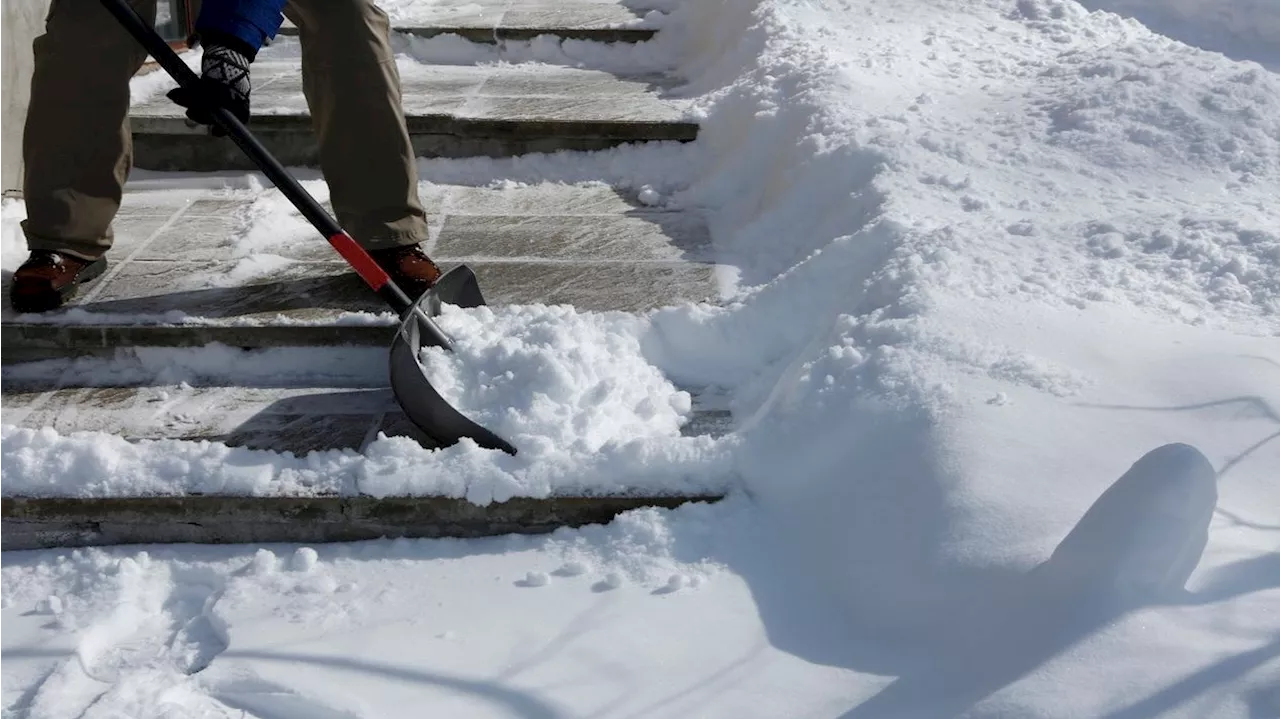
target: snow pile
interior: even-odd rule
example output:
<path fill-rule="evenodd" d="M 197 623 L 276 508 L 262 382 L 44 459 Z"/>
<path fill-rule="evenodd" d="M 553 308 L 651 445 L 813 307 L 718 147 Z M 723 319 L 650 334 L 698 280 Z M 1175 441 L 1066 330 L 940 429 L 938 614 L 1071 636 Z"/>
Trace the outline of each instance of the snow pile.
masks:
<path fill-rule="evenodd" d="M 171 90 L 177 87 L 177 83 L 163 68 L 156 66 L 138 74 L 130 79 L 130 104 L 134 106 L 141 105 L 161 98 Z M 198 47 L 189 49 L 179 49 L 178 55 L 190 70 L 198 74 L 200 73 L 203 54 L 203 47 Z M 178 106 L 174 105 L 175 110 L 182 110 Z"/>
<path fill-rule="evenodd" d="M 421 363 L 439 394 L 466 415 L 536 458 L 557 454 L 592 454 L 611 444 L 679 437 L 681 426 L 688 421 L 692 407 L 690 393 L 678 389 L 643 357 L 637 335 L 638 319 L 625 313 L 582 314 L 565 305 L 545 308 L 516 307 L 468 312 L 450 308 L 438 319 L 443 332 L 458 339 L 452 353 L 439 348 L 422 349 Z"/>
<path fill-rule="evenodd" d="M 1236 60 L 1250 60 L 1264 64 L 1274 71 L 1280 68 L 1280 17 L 1272 0 L 1085 0 L 1082 4 L 1091 9 L 1108 11 L 1134 18 L 1155 31 L 1191 45 L 1222 53 Z"/>

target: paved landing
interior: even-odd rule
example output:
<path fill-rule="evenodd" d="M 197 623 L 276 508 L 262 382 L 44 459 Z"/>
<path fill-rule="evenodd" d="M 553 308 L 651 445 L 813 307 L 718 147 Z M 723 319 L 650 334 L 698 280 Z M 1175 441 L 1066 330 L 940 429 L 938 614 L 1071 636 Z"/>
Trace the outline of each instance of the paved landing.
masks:
<path fill-rule="evenodd" d="M 264 227 L 260 218 L 263 195 L 243 190 L 216 195 L 206 190 L 182 191 L 179 179 L 173 189 L 127 192 L 107 273 L 86 288 L 69 309 L 43 315 L 17 315 L 8 305 L 7 274 L 4 281 L 3 342 L 5 361 L 30 358 L 22 352 L 60 354 L 136 344 L 188 346 L 217 341 L 236 346 L 388 344 L 394 319 L 385 306 L 291 207 Z M 701 215 L 645 206 L 627 193 L 600 185 L 566 186 L 549 184 L 502 190 L 424 184 L 432 237 L 426 248 L 446 270 L 462 262 L 475 269 L 489 304 L 568 303 L 582 310 L 642 311 L 685 301 L 716 301 L 718 292 L 707 230 Z M 353 311 L 384 315 L 351 319 Z"/>
<path fill-rule="evenodd" d="M 695 120 L 686 119 L 686 102 L 665 96 L 673 81 L 662 75 L 618 76 L 604 71 L 544 65 L 427 65 L 404 59 L 400 64 L 404 112 L 416 155 L 426 157 L 506 156 L 563 150 L 597 150 L 631 142 L 695 140 L 699 129 Z M 249 127 L 279 160 L 289 166 L 318 166 L 318 156 L 302 86 L 299 42 L 289 37 L 264 50 L 254 65 L 253 114 Z M 136 166 L 143 169 L 205 171 L 253 168 L 231 140 L 211 137 L 201 128 L 189 128 L 181 109 L 161 94 L 130 109 Z"/>

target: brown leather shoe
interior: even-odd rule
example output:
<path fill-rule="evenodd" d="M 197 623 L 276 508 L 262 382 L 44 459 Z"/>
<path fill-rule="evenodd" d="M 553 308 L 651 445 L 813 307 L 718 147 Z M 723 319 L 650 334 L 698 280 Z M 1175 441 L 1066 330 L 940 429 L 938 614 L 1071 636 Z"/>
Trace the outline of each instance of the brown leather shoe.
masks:
<path fill-rule="evenodd" d="M 37 250 L 31 252 L 29 257 L 13 274 L 10 296 L 12 307 L 19 312 L 43 312 L 59 308 L 76 295 L 80 286 L 100 276 L 107 269 L 107 261 L 104 257 L 91 261 L 53 251 Z"/>
<path fill-rule="evenodd" d="M 439 268 L 417 244 L 400 247 L 369 251 L 371 256 L 386 271 L 393 281 L 412 301 L 416 301 L 419 297 L 434 285 L 442 273 Z"/>

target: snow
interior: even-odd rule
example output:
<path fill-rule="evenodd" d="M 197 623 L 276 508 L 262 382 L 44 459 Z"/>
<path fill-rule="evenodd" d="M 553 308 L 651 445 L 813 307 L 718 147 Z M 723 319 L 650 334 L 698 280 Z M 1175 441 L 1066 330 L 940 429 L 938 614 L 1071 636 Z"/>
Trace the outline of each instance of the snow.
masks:
<path fill-rule="evenodd" d="M 1256 61 L 1274 70 L 1280 68 L 1280 19 L 1271 0 L 1086 0 L 1082 4 L 1091 9 L 1108 11 L 1136 19 L 1155 31 L 1185 43 L 1224 54 L 1234 59 Z"/>
<path fill-rule="evenodd" d="M 287 565 L 294 547 L 148 547 L 10 554 L 4 564 L 5 707 L 26 707 L 32 717 L 78 715 L 89 707 L 105 716 L 160 717 L 165 711 L 190 716 L 419 716 L 424 706 L 445 714 L 481 717 L 781 713 L 806 707 L 819 710 L 868 693 L 858 685 L 808 698 L 805 691 L 848 675 L 841 669 L 813 664 L 769 644 L 769 631 L 806 628 L 804 618 L 771 613 L 769 625 L 758 619 L 751 592 L 770 586 L 752 570 L 770 550 L 752 538 L 753 513 L 744 501 L 724 505 L 635 512 L 610 526 L 558 531 L 548 536 L 454 541 L 397 540 L 314 547 L 319 561 L 304 573 Z M 39 597 L 64 591 L 68 604 L 55 629 L 46 617 L 26 614 Z M 567 560 L 591 565 L 589 571 L 527 587 L 529 577 L 545 577 Z M 667 593 L 672 574 L 704 580 Z"/>
<path fill-rule="evenodd" d="M 537 305 L 447 313 L 462 353 L 424 359 L 455 401 L 533 447 L 514 458 L 465 444 L 435 453 L 382 437 L 363 456 L 335 451 L 298 458 L 191 443 L 143 443 L 4 428 L 4 491 L 106 495 L 139 491 L 443 493 L 476 501 L 639 486 L 733 489 L 723 504 L 630 512 L 610 524 L 535 538 L 374 542 L 313 548 L 317 561 L 297 559 L 298 547 L 134 548 L 8 554 L 4 565 L 5 707 L 26 706 L 32 716 L 79 714 L 90 704 L 138 717 L 177 707 L 190 716 L 395 716 L 427 702 L 442 715 L 1261 717 L 1280 715 L 1280 543 L 1280 284 L 1280 76 L 1243 55 L 1241 61 L 1154 33 L 1131 19 L 1056 0 L 940 0 L 831 2 L 690 0 L 665 4 L 664 44 L 703 129 L 697 144 L 513 159 L 422 161 L 423 177 L 476 184 L 604 183 L 708 212 L 718 260 L 736 266 L 739 280 L 721 305 L 675 306 L 632 317 Z M 687 401 L 679 388 L 700 387 L 733 411 L 735 430 L 722 439 L 680 437 Z M 28 613 L 53 596 L 63 605 L 56 622 Z M 1232 4 L 1260 16 L 1247 27 L 1266 32 L 1267 5 Z M 271 251 L 249 224 L 247 254 Z"/>
<path fill-rule="evenodd" d="M 0 202 L 0 248 L 0 264 L 4 269 L 6 273 L 10 273 L 25 261 L 28 251 L 26 240 L 21 228 L 21 222 L 26 219 L 25 203 L 19 199 L 5 197 Z"/>
<path fill-rule="evenodd" d="M 544 572 L 528 572 L 523 579 L 516 583 L 522 586 L 533 587 L 540 587 L 545 586 L 550 582 L 550 578 L 548 574 Z"/>
<path fill-rule="evenodd" d="M 455 34 L 443 34 L 426 38 L 404 33 L 393 34 L 393 46 L 402 73 L 420 71 L 423 65 L 467 65 L 486 66 L 519 64 L 534 73 L 542 65 L 586 68 L 633 76 L 664 72 L 673 69 L 668 43 L 657 39 L 633 43 L 603 43 L 544 35 L 528 40 L 504 40 L 491 44 L 472 43 Z M 280 43 L 294 42 L 289 38 Z"/>
<path fill-rule="evenodd" d="M 291 567 L 294 571 L 303 572 L 309 572 L 316 568 L 318 560 L 318 554 L 315 549 L 308 547 L 299 547 L 294 553 L 291 562 Z"/>
<path fill-rule="evenodd" d="M 671 444 L 693 411 L 690 393 L 677 388 L 643 357 L 633 315 L 623 313 L 583 314 L 566 305 L 535 308 L 519 307 L 467 312 L 450 308 L 439 318 L 442 331 L 459 339 L 452 352 L 437 348 L 422 349 L 421 363 L 439 394 L 466 415 L 511 441 L 535 458 L 580 454 L 585 458 L 613 444 L 633 445 L 648 439 Z"/>

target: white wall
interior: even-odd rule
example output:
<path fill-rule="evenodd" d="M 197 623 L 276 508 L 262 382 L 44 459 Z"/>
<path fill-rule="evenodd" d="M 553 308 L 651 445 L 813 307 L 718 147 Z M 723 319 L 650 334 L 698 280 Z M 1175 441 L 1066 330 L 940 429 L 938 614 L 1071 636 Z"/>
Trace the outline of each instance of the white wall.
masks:
<path fill-rule="evenodd" d="M 5 0 L 2 4 L 3 14 L 0 23 L 0 37 L 3 47 L 3 57 L 0 66 L 0 99 L 3 105 L 0 151 L 2 155 L 3 191 L 5 195 L 21 191 L 23 126 L 29 99 L 29 87 L 33 66 L 31 45 L 34 39 L 42 33 L 50 0 Z"/>

